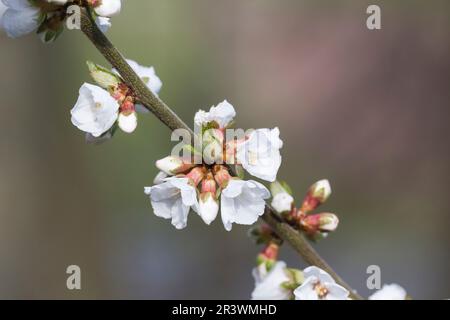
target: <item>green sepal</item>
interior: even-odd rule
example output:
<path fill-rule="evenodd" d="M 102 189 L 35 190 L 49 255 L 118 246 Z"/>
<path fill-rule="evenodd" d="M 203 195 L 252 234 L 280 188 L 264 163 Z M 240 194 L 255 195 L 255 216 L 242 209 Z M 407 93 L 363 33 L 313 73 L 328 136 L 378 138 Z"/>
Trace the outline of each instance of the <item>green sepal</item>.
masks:
<path fill-rule="evenodd" d="M 302 271 L 300 270 L 291 268 L 287 268 L 286 270 L 288 273 L 288 275 L 296 287 L 300 286 L 304 281 L 304 275 Z"/>
<path fill-rule="evenodd" d="M 277 180 L 277 181 L 271 183 L 270 188 L 270 189 L 272 196 L 273 197 L 278 194 L 281 193 L 287 193 L 293 197 L 292 190 L 288 184 L 284 181 Z"/>
<path fill-rule="evenodd" d="M 105 68 L 90 61 L 87 61 L 87 65 L 91 76 L 96 83 L 100 86 L 105 89 L 109 89 L 116 86 L 123 81 L 116 75 L 110 71 Z"/>

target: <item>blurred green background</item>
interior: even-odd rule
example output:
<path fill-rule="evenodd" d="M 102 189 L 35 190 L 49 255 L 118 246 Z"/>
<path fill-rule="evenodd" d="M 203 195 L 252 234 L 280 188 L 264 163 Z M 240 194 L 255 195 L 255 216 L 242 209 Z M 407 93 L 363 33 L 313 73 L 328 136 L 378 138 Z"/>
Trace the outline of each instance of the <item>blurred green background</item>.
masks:
<path fill-rule="evenodd" d="M 218 1 L 196 0 L 124 1 L 122 14 L 113 18 L 113 26 L 108 35 L 126 56 L 146 65 L 153 65 L 164 83 L 160 96 L 190 125 L 198 108 L 208 108 L 226 98 L 237 108 L 237 126 L 242 128 L 279 127 L 285 144 L 283 151 L 284 162 L 278 177 L 288 180 L 300 201 L 309 185 L 322 178 L 330 178 L 334 194 L 323 209 L 337 213 L 342 221 L 338 231 L 316 247 L 336 270 L 363 295 L 368 295 L 366 268 L 370 265 L 380 265 L 383 283 L 399 282 L 415 298 L 446 298 L 450 297 L 449 173 L 450 3 L 446 0 L 420 1 L 362 1 L 236 0 Z M 154 162 L 171 151 L 170 132 L 151 115 L 141 116 L 138 129 L 134 135 L 117 134 L 113 141 L 99 146 L 85 145 L 84 135 L 71 125 L 69 112 L 77 98 L 78 89 L 83 82 L 90 81 L 85 65 L 86 59 L 108 65 L 79 31 L 66 31 L 54 45 L 43 45 L 35 35 L 11 41 L 0 31 L 0 148 L 0 298 L 55 298 L 222 299 L 249 298 L 254 285 L 251 272 L 258 249 L 246 236 L 247 227 L 235 226 L 232 232 L 226 232 L 218 219 L 212 227 L 205 226 L 195 214 L 191 214 L 187 230 L 177 232 L 168 222 L 154 216 L 142 187 L 150 185 L 156 172 Z M 366 9 L 370 3 L 382 6 L 382 31 L 368 31 L 365 25 Z M 66 289 L 66 267 L 73 263 L 82 268 L 82 290 L 75 292 Z M 304 267 L 303 262 L 285 245 L 281 257 L 293 267 Z"/>

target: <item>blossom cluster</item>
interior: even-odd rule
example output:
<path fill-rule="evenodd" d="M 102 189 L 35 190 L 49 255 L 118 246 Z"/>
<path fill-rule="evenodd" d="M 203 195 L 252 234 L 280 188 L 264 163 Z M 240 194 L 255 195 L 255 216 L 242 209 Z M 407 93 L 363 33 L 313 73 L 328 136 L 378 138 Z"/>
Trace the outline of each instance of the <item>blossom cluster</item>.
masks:
<path fill-rule="evenodd" d="M 253 271 L 253 275 L 255 282 L 255 287 L 251 296 L 255 300 L 350 300 L 350 293 L 347 289 L 336 283 L 334 279 L 325 271 L 315 266 L 310 266 L 303 270 L 294 269 L 288 268 L 285 262 L 281 261 L 277 261 L 278 247 L 276 244 L 270 243 L 258 257 L 258 262 L 257 266 Z M 369 297 L 369 300 L 403 300 L 407 299 L 406 291 L 400 286 L 396 284 L 385 285 Z"/>
<path fill-rule="evenodd" d="M 196 163 L 193 159 L 171 155 L 156 162 L 157 169 L 161 170 L 154 182 L 154 186 L 145 188 L 145 192 L 150 198 L 154 213 L 159 217 L 171 220 L 173 225 L 178 229 L 186 228 L 188 215 L 191 209 L 197 213 L 207 225 L 211 224 L 221 211 L 221 219 L 226 230 L 230 231 L 234 223 L 244 225 L 253 225 L 265 210 L 265 200 L 271 197 L 269 190 L 262 184 L 254 180 L 244 180 L 243 175 L 238 173 L 244 170 L 256 177 L 268 181 L 275 181 L 281 162 L 280 150 L 283 144 L 279 136 L 279 128 L 253 130 L 240 139 L 225 140 L 226 132 L 230 127 L 236 114 L 234 107 L 226 100 L 206 112 L 201 109 L 195 116 L 195 125 L 201 128 L 200 132 L 202 139 L 200 150 L 194 150 L 193 153 L 205 154 L 205 150 L 211 151 L 203 157 L 201 163 Z"/>
<path fill-rule="evenodd" d="M 125 132 L 131 133 L 137 128 L 137 111 L 145 112 L 146 109 L 141 105 L 131 89 L 127 86 L 116 70 L 108 70 L 89 61 L 88 66 L 92 77 L 98 85 L 86 83 L 81 86 L 78 99 L 73 109 L 71 110 L 72 122 L 75 126 L 86 133 L 88 142 L 99 142 L 112 137 L 117 126 Z M 162 82 L 156 74 L 153 67 L 145 67 L 132 60 L 126 60 L 131 67 L 153 93 L 158 94 L 162 87 Z"/>
<path fill-rule="evenodd" d="M 325 179 L 313 184 L 309 189 L 304 199 L 300 208 L 296 208 L 294 202 L 290 188 L 285 182 L 274 181 L 271 185 L 271 190 L 273 197 L 271 204 L 275 211 L 281 214 L 285 220 L 297 228 L 304 231 L 309 238 L 316 240 L 326 237 L 331 232 L 337 229 L 339 222 L 338 217 L 332 213 L 327 213 L 311 214 L 311 212 L 327 201 L 331 194 L 331 187 L 329 181 Z"/>
<path fill-rule="evenodd" d="M 79 0 L 1 0 L 5 7 L 3 15 L 1 17 L 1 25 L 9 37 L 17 38 L 36 31 L 44 42 L 52 42 L 62 33 L 66 19 L 70 17 L 73 13 L 69 9 L 72 5 L 81 6 L 85 3 Z M 93 9 L 93 13 L 97 24 L 104 33 L 111 27 L 110 18 L 120 12 L 121 8 L 121 0 L 87 0 L 86 3 Z"/>

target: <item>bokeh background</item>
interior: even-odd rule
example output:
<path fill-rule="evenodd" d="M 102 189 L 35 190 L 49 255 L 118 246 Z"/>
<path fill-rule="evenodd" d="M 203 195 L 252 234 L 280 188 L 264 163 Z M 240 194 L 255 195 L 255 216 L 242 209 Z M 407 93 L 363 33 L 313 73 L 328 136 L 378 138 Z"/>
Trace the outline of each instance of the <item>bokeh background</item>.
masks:
<path fill-rule="evenodd" d="M 155 67 L 164 84 L 161 96 L 186 122 L 191 123 L 196 110 L 216 104 L 226 98 L 234 104 L 238 112 L 237 125 L 242 128 L 279 127 L 285 142 L 283 152 L 284 162 L 278 177 L 288 180 L 300 201 L 309 185 L 323 177 L 331 180 L 334 194 L 323 209 L 337 213 L 342 221 L 338 231 L 316 247 L 343 277 L 363 295 L 368 295 L 366 267 L 379 264 L 384 283 L 400 282 L 414 298 L 437 299 L 450 298 L 449 201 L 450 7 L 448 0 L 404 1 L 194 0 L 124 1 L 122 14 L 113 19 L 113 26 L 108 35 L 127 57 Z M 211 228 L 206 226 L 192 213 L 186 230 L 177 232 L 168 222 L 154 216 L 142 188 L 151 184 L 156 171 L 153 161 L 166 155 L 171 150 L 170 132 L 151 115 L 141 117 L 137 132 L 130 136 L 120 133 L 111 141 L 100 146 L 85 145 L 83 134 L 71 125 L 69 112 L 76 100 L 79 86 L 89 78 L 85 65 L 86 59 L 108 65 L 79 31 L 67 31 L 54 45 L 43 45 L 35 35 L 13 40 L 0 33 L 0 298 L 49 299 L 127 299 L 248 299 L 253 288 L 251 272 L 258 249 L 246 236 L 247 228 L 237 226 L 228 234 L 218 219 Z M 382 31 L 370 31 L 365 27 L 366 9 L 369 4 L 379 4 L 382 9 Z M 82 291 L 66 290 L 66 267 L 73 263 L 82 268 Z M 287 245 L 281 255 L 293 267 L 304 267 L 303 263 Z"/>

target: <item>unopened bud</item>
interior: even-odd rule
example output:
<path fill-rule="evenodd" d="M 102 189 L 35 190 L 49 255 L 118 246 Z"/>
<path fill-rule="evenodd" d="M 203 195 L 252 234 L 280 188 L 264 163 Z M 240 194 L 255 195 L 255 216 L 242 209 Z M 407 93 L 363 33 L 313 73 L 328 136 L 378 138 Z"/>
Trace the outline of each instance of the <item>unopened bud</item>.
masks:
<path fill-rule="evenodd" d="M 165 158 L 157 161 L 156 163 L 156 167 L 160 170 L 170 175 L 174 175 L 185 172 L 194 166 L 193 164 L 188 164 L 183 162 L 180 158 L 172 156 L 169 156 Z"/>
<path fill-rule="evenodd" d="M 203 135 L 203 160 L 206 164 L 210 164 L 210 165 L 215 163 L 220 164 L 224 164 L 223 145 L 223 141 L 224 137 L 222 131 L 218 129 L 210 129 L 205 131 Z"/>
<path fill-rule="evenodd" d="M 119 114 L 118 121 L 119 126 L 124 132 L 129 133 L 133 133 L 137 127 L 137 116 L 136 112 L 132 111 L 134 112 L 122 112 Z"/>
<path fill-rule="evenodd" d="M 200 166 L 196 166 L 198 167 L 194 167 L 191 171 L 190 169 L 189 173 L 185 176 L 191 180 L 194 186 L 198 186 L 198 185 L 202 180 L 205 176 L 205 168 Z"/>
<path fill-rule="evenodd" d="M 322 204 L 328 199 L 331 194 L 331 187 L 328 180 L 321 180 L 312 185 L 309 190 L 306 196 L 302 205 L 301 211 L 306 213 L 315 209 Z"/>
<path fill-rule="evenodd" d="M 132 101 L 132 97 L 128 95 L 130 90 L 127 85 L 122 82 L 121 82 L 116 85 L 112 86 L 109 87 L 109 88 L 111 96 L 121 104 L 128 98 L 130 98 L 128 100 Z M 129 109 L 125 107 L 125 110 L 129 110 Z M 104 81 L 102 80 L 97 80 L 100 81 Z M 123 108 L 123 106 L 120 107 Z"/>
<path fill-rule="evenodd" d="M 277 260 L 279 252 L 279 245 L 274 243 L 269 243 L 258 256 L 257 260 L 257 264 L 265 263 L 269 262 L 273 263 Z"/>
<path fill-rule="evenodd" d="M 292 196 L 285 192 L 281 193 L 279 193 L 274 196 L 273 199 L 271 203 L 272 207 L 279 213 L 287 212 L 292 210 L 292 207 L 294 200 Z"/>
<path fill-rule="evenodd" d="M 301 226 L 309 233 L 312 234 L 318 232 L 324 232 L 326 233 L 334 231 L 338 228 L 339 220 L 335 214 L 329 213 L 322 213 L 319 214 L 304 216 L 300 222 Z"/>
<path fill-rule="evenodd" d="M 98 65 L 90 61 L 87 62 L 87 63 L 89 70 L 90 73 L 95 82 L 103 88 L 106 89 L 114 88 L 118 88 L 120 81 L 121 81 L 119 77 L 110 71 L 105 68 Z M 115 99 L 118 100 L 120 99 Z"/>
<path fill-rule="evenodd" d="M 202 180 L 201 188 L 201 192 L 204 193 L 210 193 L 215 194 L 217 190 L 217 184 L 211 172 L 209 172 L 204 180 Z"/>
<path fill-rule="evenodd" d="M 215 166 L 214 171 L 214 177 L 217 183 L 221 188 L 225 188 L 231 178 L 232 178 L 227 169 L 223 166 L 217 165 L 219 166 Z"/>

